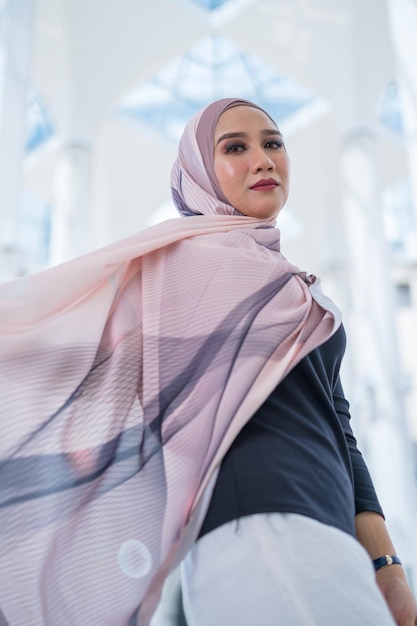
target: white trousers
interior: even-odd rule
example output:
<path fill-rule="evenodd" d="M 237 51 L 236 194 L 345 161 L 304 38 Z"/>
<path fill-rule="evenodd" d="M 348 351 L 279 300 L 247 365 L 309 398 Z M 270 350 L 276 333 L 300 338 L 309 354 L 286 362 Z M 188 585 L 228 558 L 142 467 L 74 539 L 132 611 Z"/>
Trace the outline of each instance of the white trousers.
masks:
<path fill-rule="evenodd" d="M 271 513 L 246 516 L 223 525 L 198 540 L 186 557 L 182 565 L 183 600 L 188 626 L 396 626 L 376 583 L 373 566 L 366 552 L 354 538 L 339 530 L 303 516 L 292 514 Z"/>

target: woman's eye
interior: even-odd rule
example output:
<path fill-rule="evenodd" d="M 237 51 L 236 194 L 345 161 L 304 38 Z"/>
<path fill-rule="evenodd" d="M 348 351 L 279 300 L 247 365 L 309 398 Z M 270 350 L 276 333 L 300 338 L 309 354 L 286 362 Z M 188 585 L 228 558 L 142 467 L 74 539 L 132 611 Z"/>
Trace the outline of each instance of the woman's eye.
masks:
<path fill-rule="evenodd" d="M 240 143 L 235 143 L 227 145 L 225 149 L 226 153 L 236 153 L 245 150 L 245 145 Z"/>
<path fill-rule="evenodd" d="M 267 148 L 278 149 L 283 148 L 284 145 L 282 141 L 278 140 L 273 140 L 275 141 L 268 141 L 265 146 Z"/>

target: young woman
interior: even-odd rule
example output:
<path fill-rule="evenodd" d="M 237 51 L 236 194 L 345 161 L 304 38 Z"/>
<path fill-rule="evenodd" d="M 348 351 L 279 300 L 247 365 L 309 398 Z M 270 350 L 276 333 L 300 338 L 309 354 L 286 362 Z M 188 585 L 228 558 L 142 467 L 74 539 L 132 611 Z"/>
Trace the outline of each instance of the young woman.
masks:
<path fill-rule="evenodd" d="M 394 624 L 385 598 L 398 625 L 411 626 L 416 623 L 416 606 L 384 524 L 368 472 L 350 430 L 349 415 L 338 374 L 345 342 L 338 309 L 320 292 L 319 280 L 302 272 L 282 256 L 275 221 L 288 196 L 289 162 L 279 129 L 266 113 L 248 101 L 223 99 L 204 108 L 187 124 L 172 173 L 172 195 L 182 217 L 40 274 L 0 286 L 0 387 L 2 426 L 0 449 L 0 620 L 1 624 L 145 626 L 151 621 L 166 574 L 185 557 L 184 590 L 189 625 L 369 626 Z"/>
<path fill-rule="evenodd" d="M 338 625 L 343 626 L 393 624 L 392 618 L 378 590 L 370 557 L 377 569 L 376 580 L 398 623 L 414 625 L 417 617 L 416 608 L 399 561 L 383 556 L 395 554 L 367 468 L 357 448 L 349 423 L 349 408 L 340 384 L 339 371 L 345 345 L 344 328 L 340 325 L 331 337 L 301 360 L 278 385 L 239 433 L 223 459 L 211 502 L 198 541 L 186 558 L 183 568 L 183 585 L 186 612 L 190 626 L 220 624 Z M 270 116 L 250 103 L 225 101 L 213 132 L 213 167 L 206 166 L 220 192 L 218 196 L 243 215 L 263 219 L 276 218 L 286 201 L 289 190 L 289 161 L 281 133 Z"/>

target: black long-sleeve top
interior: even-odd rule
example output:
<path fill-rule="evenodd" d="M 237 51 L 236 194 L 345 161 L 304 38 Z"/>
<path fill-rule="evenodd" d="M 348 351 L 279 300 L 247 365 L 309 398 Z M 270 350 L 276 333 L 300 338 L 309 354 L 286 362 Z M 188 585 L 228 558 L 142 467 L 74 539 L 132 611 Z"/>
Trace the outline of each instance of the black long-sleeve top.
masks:
<path fill-rule="evenodd" d="M 345 332 L 342 325 L 333 336 L 303 359 L 281 382 L 240 432 L 223 460 L 208 512 L 200 532 L 200 537 L 222 524 L 248 514 L 271 512 L 296 513 L 310 517 L 354 535 L 354 518 L 357 513 L 368 510 L 382 513 L 367 467 L 357 446 L 350 424 L 349 404 L 345 398 L 339 376 L 340 367 L 346 344 Z"/>

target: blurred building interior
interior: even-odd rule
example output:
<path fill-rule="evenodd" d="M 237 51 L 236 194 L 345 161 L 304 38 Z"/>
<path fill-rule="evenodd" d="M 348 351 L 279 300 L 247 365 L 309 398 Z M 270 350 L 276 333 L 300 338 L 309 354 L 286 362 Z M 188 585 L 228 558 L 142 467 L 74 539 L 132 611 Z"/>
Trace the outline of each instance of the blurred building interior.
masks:
<path fill-rule="evenodd" d="M 349 339 L 343 377 L 360 446 L 370 467 L 394 542 L 417 590 L 417 215 L 417 0 L 143 0 L 0 0 L 0 280 L 6 280 L 42 269 L 111 242 L 166 218 L 177 217 L 170 198 L 169 175 L 184 122 L 198 109 L 213 99 L 230 96 L 248 98 L 265 107 L 280 124 L 292 162 L 292 186 L 288 204 L 279 218 L 284 254 L 298 265 L 322 278 L 324 289 L 341 307 Z M 154 625 L 182 624 L 177 599 L 178 587 L 174 573 Z"/>

